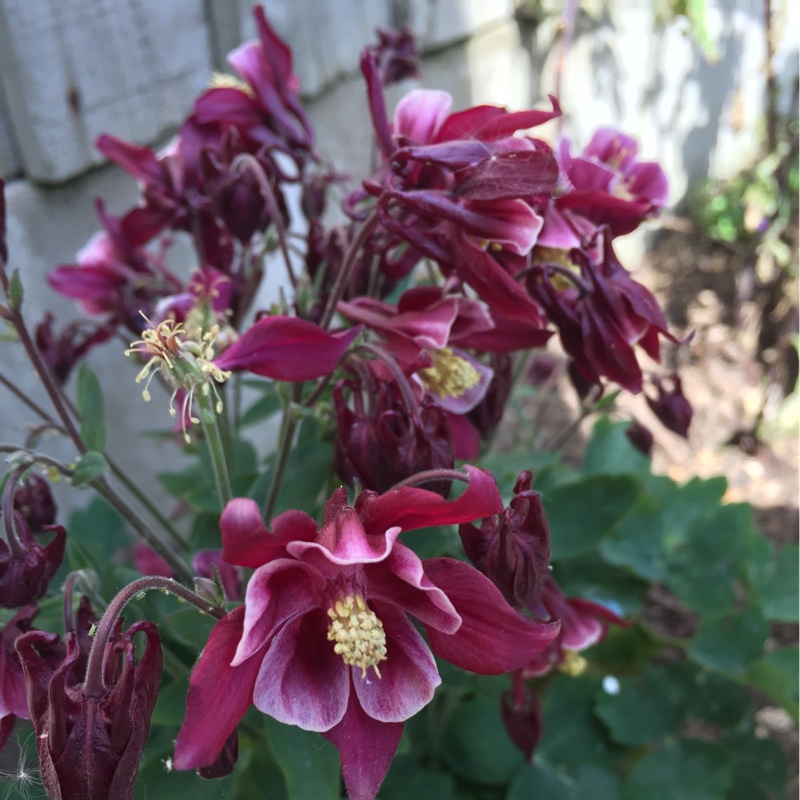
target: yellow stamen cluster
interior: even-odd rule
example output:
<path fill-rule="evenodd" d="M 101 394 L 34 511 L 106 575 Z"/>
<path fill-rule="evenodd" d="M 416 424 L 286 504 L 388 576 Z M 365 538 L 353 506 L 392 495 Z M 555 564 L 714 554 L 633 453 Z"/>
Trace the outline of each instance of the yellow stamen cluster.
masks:
<path fill-rule="evenodd" d="M 327 639 L 334 642 L 334 652 L 340 655 L 347 665 L 361 667 L 362 678 L 366 678 L 367 669 L 372 666 L 377 677 L 382 678 L 377 664 L 387 659 L 386 638 L 382 623 L 359 593 L 338 599 L 327 612 L 331 621 L 328 626 Z"/>
<path fill-rule="evenodd" d="M 140 354 L 151 357 L 136 376 L 136 383 L 146 382 L 142 394 L 147 403 L 151 398 L 148 385 L 159 370 L 166 380 L 174 389 L 170 402 L 170 416 L 176 416 L 174 405 L 175 396 L 181 388 L 187 391 L 183 404 L 182 415 L 184 438 L 189 441 L 185 426 L 187 416 L 195 425 L 200 421 L 190 415 L 195 389 L 205 395 L 213 392 L 217 414 L 222 412 L 222 403 L 214 382 L 222 383 L 230 377 L 230 371 L 222 370 L 214 364 L 214 344 L 219 333 L 219 325 L 215 324 L 204 334 L 200 328 L 190 337 L 184 325 L 170 319 L 155 325 L 145 318 L 150 327 L 142 331 L 142 338 L 132 343 L 129 349 L 125 351 L 125 355 Z"/>
<path fill-rule="evenodd" d="M 559 665 L 558 669 L 571 677 L 578 677 L 583 674 L 588 666 L 588 661 L 576 651 L 572 650 L 564 650 L 564 661 Z"/>
<path fill-rule="evenodd" d="M 479 383 L 481 378 L 480 374 L 470 362 L 463 358 L 454 354 L 448 347 L 429 353 L 434 363 L 431 367 L 421 369 L 418 374 L 425 388 L 441 398 L 448 397 L 458 397 Z"/>
<path fill-rule="evenodd" d="M 253 98 L 254 94 L 250 86 L 240 79 L 230 74 L 217 71 L 213 71 L 209 83 L 209 88 L 233 88 L 238 90 Z"/>

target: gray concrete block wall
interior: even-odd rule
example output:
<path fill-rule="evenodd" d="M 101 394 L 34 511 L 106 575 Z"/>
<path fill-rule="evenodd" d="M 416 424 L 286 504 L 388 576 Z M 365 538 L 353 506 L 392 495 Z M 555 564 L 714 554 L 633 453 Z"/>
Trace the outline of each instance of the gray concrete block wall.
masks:
<path fill-rule="evenodd" d="M 165 131 L 175 128 L 227 51 L 254 33 L 247 0 L 130 0 L 0 0 L 0 43 L 23 28 L 23 20 L 8 15 L 80 4 L 102 11 L 93 29 L 100 38 L 122 4 L 132 16 L 120 16 L 127 30 L 106 34 L 115 43 L 92 49 L 86 32 L 63 36 L 50 24 L 49 83 L 19 39 L 11 51 L 0 49 L 0 177 L 17 177 L 7 185 L 9 248 L 13 265 L 22 271 L 29 320 L 36 322 L 46 308 L 54 308 L 61 321 L 79 315 L 73 304 L 52 294 L 44 278 L 57 263 L 69 263 L 97 228 L 93 199 L 102 195 L 112 213 L 122 213 L 136 201 L 135 182 L 115 167 L 103 165 L 90 145 L 105 121 L 114 134 L 143 143 L 163 145 Z M 716 64 L 706 62 L 678 20 L 662 32 L 654 30 L 649 0 L 585 1 L 562 81 L 565 131 L 583 145 L 597 125 L 614 124 L 641 138 L 643 157 L 663 159 L 678 200 L 690 181 L 711 172 L 728 175 L 752 159 L 758 140 L 758 119 L 763 111 L 763 32 L 759 32 L 755 0 L 719 0 L 717 23 L 723 46 Z M 321 152 L 356 178 L 365 175 L 371 134 L 363 84 L 357 72 L 358 49 L 372 39 L 371 26 L 407 22 L 421 37 L 427 53 L 423 61 L 423 85 L 452 92 L 456 109 L 484 101 L 521 109 L 540 102 L 554 84 L 560 2 L 545 0 L 539 26 L 519 25 L 512 19 L 512 1 L 452 0 L 331 0 L 327 2 L 266 0 L 267 12 L 277 30 L 291 42 Z M 171 446 L 137 436 L 137 430 L 169 426 L 165 396 L 145 405 L 133 380 L 135 369 L 123 355 L 124 342 L 114 342 L 95 352 L 90 359 L 107 390 L 110 450 L 159 497 L 154 474 L 178 456 Z M 94 99 L 81 107 L 82 124 L 71 122 L 58 131 L 50 130 L 72 114 L 64 94 L 69 84 L 57 58 L 91 61 L 100 52 L 108 68 L 75 66 L 81 97 Z M 0 345 L 0 370 L 16 379 L 21 389 L 42 401 L 41 390 L 14 345 Z M 0 388 L 0 442 L 21 440 L 29 415 Z M 784 62 L 796 69 L 797 27 L 782 39 Z M 263 303 L 276 295 L 281 271 L 273 266 Z M 389 109 L 414 83 L 390 91 Z M 260 433 L 262 449 L 269 446 L 270 431 Z M 189 258 L 176 252 L 175 259 L 189 269 Z M 153 78 L 162 68 L 175 79 Z M 73 495 L 70 504 L 85 502 Z"/>

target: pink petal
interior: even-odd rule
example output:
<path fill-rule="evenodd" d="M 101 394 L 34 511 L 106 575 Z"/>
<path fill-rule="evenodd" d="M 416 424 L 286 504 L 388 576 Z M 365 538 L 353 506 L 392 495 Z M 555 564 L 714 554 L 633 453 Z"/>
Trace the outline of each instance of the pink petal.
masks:
<path fill-rule="evenodd" d="M 96 148 L 108 158 L 116 163 L 134 177 L 149 183 L 163 184 L 165 177 L 161 166 L 152 150 L 148 147 L 134 145 L 107 134 L 100 135 L 95 143 Z"/>
<path fill-rule="evenodd" d="M 313 542 L 292 542 L 287 545 L 287 552 L 300 559 L 305 553 L 317 552 L 331 563 L 340 565 L 363 564 L 380 562 L 387 558 L 397 537 L 402 530 L 398 527 L 389 528 L 381 535 L 367 536 L 360 518 L 351 506 L 345 505 L 336 511 L 332 518 L 326 520 Z"/>
<path fill-rule="evenodd" d="M 431 648 L 436 654 L 463 669 L 484 675 L 499 674 L 518 668 L 532 661 L 558 634 L 560 627 L 558 623 L 544 624 L 532 622 L 511 608 L 491 581 L 468 564 L 449 558 L 433 558 L 423 562 L 427 576 L 446 593 L 463 619 L 462 626 L 453 634 L 445 634 L 433 628 L 426 627 Z"/>
<path fill-rule="evenodd" d="M 243 633 L 232 664 L 237 666 L 270 641 L 280 626 L 292 619 L 308 612 L 319 605 L 319 595 L 324 579 L 318 572 L 302 562 L 280 558 L 256 569 L 248 582 L 245 599 L 245 616 Z"/>
<path fill-rule="evenodd" d="M 304 730 L 327 731 L 341 721 L 346 711 L 350 689 L 350 670 L 339 655 L 335 654 L 333 643 L 327 641 L 327 618 L 323 611 L 314 611 L 286 624 L 275 637 L 262 663 L 254 691 L 254 703 L 257 708 L 283 723 L 296 725 Z"/>
<path fill-rule="evenodd" d="M 313 323 L 293 317 L 272 316 L 261 319 L 243 334 L 240 339 L 214 361 L 217 367 L 227 370 L 245 370 L 273 379 L 285 381 L 304 381 L 328 375 L 335 369 L 345 350 L 360 332 L 360 327 L 332 334 Z"/>
<path fill-rule="evenodd" d="M 427 143 L 433 141 L 439 129 L 446 118 L 452 105 L 452 97 L 444 91 L 418 89 L 412 91 L 399 101 L 396 107 L 393 124 L 395 136 L 403 136 L 415 143 Z"/>
<path fill-rule="evenodd" d="M 253 689 L 261 662 L 260 651 L 236 667 L 229 666 L 242 634 L 244 607 L 238 607 L 216 623 L 196 665 L 191 674 L 187 702 L 186 717 L 177 738 L 174 761 L 175 768 L 181 770 L 196 768 L 211 764 L 219 755 L 228 738 L 252 703 Z"/>
<path fill-rule="evenodd" d="M 379 663 L 380 679 L 371 667 L 363 678 L 359 667 L 352 667 L 352 681 L 361 706 L 369 716 L 382 722 L 402 722 L 416 714 L 432 700 L 435 689 L 441 682 L 435 662 L 427 645 L 421 635 L 403 613 L 388 605 L 376 603 L 372 607 L 384 626 L 387 642 L 387 659 Z"/>
<path fill-rule="evenodd" d="M 394 756 L 402 734 L 403 723 L 381 723 L 365 713 L 353 691 L 344 717 L 334 728 L 323 733 L 324 737 L 334 744 L 340 752 L 343 775 L 349 800 L 374 800 Z"/>
<path fill-rule="evenodd" d="M 465 492 L 454 501 L 447 501 L 439 494 L 418 488 L 402 488 L 369 498 L 363 507 L 362 516 L 366 533 L 380 533 L 397 525 L 404 531 L 423 527 L 468 522 L 502 512 L 504 505 L 493 477 L 490 473 L 467 465 L 465 469 L 469 474 L 469 483 Z"/>

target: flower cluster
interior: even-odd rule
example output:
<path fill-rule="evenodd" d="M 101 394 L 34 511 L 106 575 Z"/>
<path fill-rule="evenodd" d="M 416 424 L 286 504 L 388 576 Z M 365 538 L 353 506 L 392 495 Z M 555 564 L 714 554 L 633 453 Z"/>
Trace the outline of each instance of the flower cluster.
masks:
<path fill-rule="evenodd" d="M 33 720 L 45 789 L 53 798 L 130 798 L 149 730 L 169 627 L 141 620 L 122 632 L 121 608 L 151 588 L 178 595 L 218 619 L 199 655 L 178 641 L 170 666 L 190 672 L 186 714 L 169 764 L 213 779 L 231 773 L 237 760 L 239 723 L 252 706 L 280 722 L 321 734 L 339 750 L 347 793 L 355 800 L 373 800 L 395 754 L 405 723 L 430 703 L 442 679 L 435 657 L 477 675 L 513 674 L 514 688 L 501 702 L 510 737 L 530 756 L 542 730 L 533 679 L 553 669 L 578 673 L 585 649 L 621 618 L 601 606 L 564 595 L 550 571 L 550 529 L 530 471 L 520 473 L 507 508 L 491 473 L 461 461 L 479 462 L 501 421 L 526 357 L 557 334 L 575 380 L 599 395 L 610 382 L 636 393 L 646 384 L 639 353 L 658 363 L 661 339 L 676 342 L 654 297 L 618 262 L 613 242 L 655 214 L 666 203 L 666 178 L 657 163 L 639 160 L 634 140 L 614 130 L 600 130 L 578 156 L 565 138 L 548 145 L 542 132 L 562 114 L 555 97 L 547 110 L 512 111 L 488 104 L 455 111 L 446 92 L 415 88 L 388 114 L 383 87 L 417 75 L 413 35 L 385 30 L 361 58 L 378 160 L 371 175 L 343 198 L 344 224 L 327 224 L 328 188 L 345 180 L 319 158 L 288 48 L 257 7 L 258 38 L 228 56 L 237 75 L 215 76 L 170 145 L 161 153 L 105 135 L 98 149 L 140 182 L 140 202 L 119 217 L 96 205 L 102 228 L 72 263 L 54 268 L 49 284 L 91 316 L 57 334 L 48 315 L 30 336 L 14 301 L 4 310 L 54 399 L 60 422 L 46 419 L 76 445 L 76 463 L 63 465 L 24 447 L 2 493 L 4 537 L 0 542 L 0 605 L 15 611 L 4 626 L 0 662 L 0 745 L 19 716 Z M 138 363 L 145 401 L 153 379 L 167 386 L 187 454 L 201 456 L 170 515 L 152 503 L 103 451 L 106 437 L 85 375 L 76 409 L 65 398 L 65 385 L 75 364 L 122 329 L 136 338 L 125 353 Z M 71 595 L 81 572 L 65 580 L 65 636 L 33 628 L 40 600 L 51 591 L 68 543 L 46 484 L 28 470 L 37 461 L 96 488 L 143 539 L 122 551 L 145 576 L 112 599 L 90 639 L 94 617 L 87 600 L 74 618 Z M 647 402 L 668 429 L 685 436 L 692 415 L 678 376 L 652 376 Z M 283 412 L 278 447 L 263 469 L 241 431 L 264 409 Z M 270 309 L 253 308 L 267 259 L 282 255 L 287 276 L 281 303 Z M 457 540 L 431 532 L 430 552 L 420 556 L 407 532 L 454 527 L 471 564 L 452 556 Z M 197 259 L 187 279 L 169 265 L 169 246 L 175 237 L 187 238 Z M 263 397 L 243 416 L 241 373 L 248 373 Z M 0 183 L 0 271 L 8 298 L 3 196 Z M 102 471 L 111 471 L 146 510 L 144 520 Z M 135 633 L 144 633 L 145 650 L 136 658 Z M 301 195 L 299 215 L 288 198 L 293 190 Z M 286 504 L 290 470 L 297 486 Z"/>

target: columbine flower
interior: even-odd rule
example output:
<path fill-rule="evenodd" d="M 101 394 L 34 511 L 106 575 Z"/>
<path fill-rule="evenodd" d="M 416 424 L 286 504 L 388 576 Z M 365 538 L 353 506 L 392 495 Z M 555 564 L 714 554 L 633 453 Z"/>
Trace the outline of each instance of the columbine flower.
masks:
<path fill-rule="evenodd" d="M 363 369 L 361 378 L 354 377 L 338 382 L 333 392 L 336 414 L 337 430 L 334 466 L 341 479 L 352 485 L 356 479 L 363 488 L 385 492 L 400 481 L 420 471 L 454 467 L 453 446 L 445 412 L 425 399 L 419 405 L 405 397 L 396 381 L 381 380 Z M 447 497 L 451 481 L 440 481 L 436 486 L 428 485 L 429 489 Z M 350 401 L 344 396 L 347 389 L 350 394 Z"/>
<path fill-rule="evenodd" d="M 104 685 L 101 694 L 86 693 L 83 686 L 86 653 L 82 651 L 78 634 L 71 631 L 64 636 L 66 651 L 64 655 L 57 635 L 43 631 L 30 631 L 17 638 L 16 648 L 24 671 L 30 710 L 35 731 L 43 785 L 49 796 L 63 800 L 132 800 L 139 762 L 149 734 L 150 718 L 156 701 L 162 666 L 161 648 L 156 626 L 150 622 L 137 622 L 123 634 L 118 631 L 108 644 L 104 656 L 103 671 Z M 133 636 L 140 631 L 146 635 L 146 646 L 139 661 L 135 662 Z"/>
<path fill-rule="evenodd" d="M 170 402 L 170 414 L 175 417 L 174 399 L 180 390 L 186 390 L 180 412 L 182 419 L 197 424 L 200 420 L 191 416 L 191 406 L 196 389 L 204 395 L 212 394 L 216 399 L 217 414 L 221 411 L 222 403 L 214 382 L 222 383 L 230 376 L 230 372 L 221 368 L 214 363 L 214 344 L 219 332 L 219 326 L 215 324 L 205 333 L 198 329 L 193 338 L 188 338 L 186 329 L 183 324 L 170 319 L 155 325 L 147 320 L 151 327 L 142 331 L 142 339 L 132 343 L 125 355 L 138 353 L 151 357 L 136 376 L 136 383 L 146 381 L 143 391 L 143 396 L 146 402 L 150 400 L 149 385 L 158 369 L 174 390 Z M 189 438 L 184 427 L 184 436 L 188 442 Z"/>
<path fill-rule="evenodd" d="M 607 607 L 591 601 L 565 596 L 553 577 L 549 575 L 545 578 L 541 593 L 541 604 L 549 614 L 549 618 L 562 621 L 559 633 L 540 653 L 536 658 L 524 667 L 523 673 L 526 678 L 537 677 L 557 668 L 571 675 L 580 675 L 587 666 L 586 660 L 579 655 L 581 651 L 601 640 L 605 634 L 609 623 L 624 626 L 623 620 Z"/>
<path fill-rule="evenodd" d="M 420 559 L 396 539 L 403 530 L 469 520 L 498 511 L 503 506 L 491 475 L 469 468 L 470 484 L 463 496 L 450 503 L 428 490 L 407 488 L 380 495 L 365 491 L 351 507 L 343 490 L 337 490 L 327 504 L 322 528 L 300 512 L 274 522 L 278 537 L 270 537 L 252 500 L 236 499 L 227 506 L 221 522 L 226 561 L 256 568 L 248 584 L 244 607 L 233 611 L 217 624 L 191 677 L 186 720 L 178 738 L 174 765 L 183 770 L 212 762 L 252 701 L 261 710 L 283 722 L 321 733 L 339 749 L 349 796 L 355 800 L 374 798 L 400 739 L 403 723 L 429 702 L 440 679 L 430 650 L 460 667 L 481 674 L 499 674 L 527 662 L 526 653 L 537 653 L 557 634 L 557 627 L 533 624 L 512 610 L 489 580 L 467 564 L 447 558 Z M 409 613 L 426 628 L 430 649 L 409 619 Z"/>
<path fill-rule="evenodd" d="M 56 516 L 56 507 L 49 484 L 39 475 L 35 473 L 28 473 L 16 488 L 13 497 L 13 509 L 20 514 L 33 531 L 43 531 L 45 526 L 54 524 Z"/>

